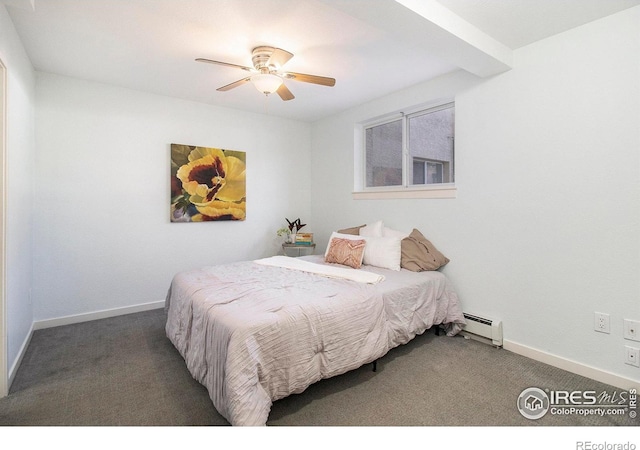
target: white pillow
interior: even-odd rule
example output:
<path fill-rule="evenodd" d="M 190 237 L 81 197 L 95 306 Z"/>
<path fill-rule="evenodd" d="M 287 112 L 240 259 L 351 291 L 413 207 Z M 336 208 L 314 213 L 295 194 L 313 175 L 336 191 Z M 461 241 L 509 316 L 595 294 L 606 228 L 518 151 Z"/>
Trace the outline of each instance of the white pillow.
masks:
<path fill-rule="evenodd" d="M 408 232 L 404 232 L 392 229 L 385 226 L 384 225 L 382 236 L 387 237 L 397 237 L 401 239 L 408 237 L 410 233 Z"/>
<path fill-rule="evenodd" d="M 401 239 L 398 237 L 364 237 L 366 242 L 364 255 L 363 264 L 399 271 L 401 260 Z"/>
<path fill-rule="evenodd" d="M 382 221 L 378 221 L 371 224 L 367 224 L 367 225 L 359 229 L 359 236 L 372 237 L 383 237 L 383 230 L 384 226 Z"/>

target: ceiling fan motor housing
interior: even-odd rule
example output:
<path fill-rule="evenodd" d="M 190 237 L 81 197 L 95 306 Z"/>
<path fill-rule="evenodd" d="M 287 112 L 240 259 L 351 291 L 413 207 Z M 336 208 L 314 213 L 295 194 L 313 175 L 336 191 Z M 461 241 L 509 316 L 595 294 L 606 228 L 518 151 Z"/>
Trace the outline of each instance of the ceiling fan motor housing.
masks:
<path fill-rule="evenodd" d="M 275 47 L 261 46 L 253 49 L 252 54 L 252 61 L 255 69 L 263 73 L 267 73 L 274 72 L 279 68 L 272 66 L 268 66 L 267 64 L 274 50 Z"/>

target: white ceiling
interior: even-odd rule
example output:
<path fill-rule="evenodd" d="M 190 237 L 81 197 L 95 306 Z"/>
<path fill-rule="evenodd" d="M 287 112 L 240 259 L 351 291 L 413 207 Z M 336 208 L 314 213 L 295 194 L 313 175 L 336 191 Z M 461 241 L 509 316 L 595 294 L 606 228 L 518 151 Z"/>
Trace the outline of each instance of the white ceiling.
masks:
<path fill-rule="evenodd" d="M 479 76 L 491 75 L 509 69 L 512 50 L 544 38 L 639 4 L 640 0 L 40 0 L 0 0 L 5 4 L 35 69 L 189 100 L 308 121 L 312 121 L 429 79 L 461 68 Z M 259 45 L 280 47 L 296 55 L 284 66 L 287 70 L 337 78 L 336 87 L 326 87 L 287 80 L 287 85 L 297 98 L 284 103 L 276 94 L 266 97 L 247 84 L 227 92 L 219 92 L 215 89 L 242 78 L 248 73 L 238 69 L 194 62 L 198 56 L 251 67 L 251 49 Z"/>

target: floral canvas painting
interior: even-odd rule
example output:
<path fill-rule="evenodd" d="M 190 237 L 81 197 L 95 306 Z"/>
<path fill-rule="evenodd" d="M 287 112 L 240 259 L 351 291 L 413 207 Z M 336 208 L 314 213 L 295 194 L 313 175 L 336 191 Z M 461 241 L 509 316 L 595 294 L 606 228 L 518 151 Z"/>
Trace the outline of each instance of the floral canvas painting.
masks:
<path fill-rule="evenodd" d="M 171 199 L 170 212 L 171 222 L 194 222 L 232 220 L 244 220 L 246 216 L 246 153 L 241 151 L 175 144 L 171 144 Z"/>

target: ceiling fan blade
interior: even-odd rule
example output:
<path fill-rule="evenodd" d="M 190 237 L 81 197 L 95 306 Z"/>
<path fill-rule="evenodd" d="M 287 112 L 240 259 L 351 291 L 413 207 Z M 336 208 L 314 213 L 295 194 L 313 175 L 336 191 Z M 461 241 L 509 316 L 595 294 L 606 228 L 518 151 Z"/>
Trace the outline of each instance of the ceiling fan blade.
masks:
<path fill-rule="evenodd" d="M 227 91 L 234 88 L 246 83 L 250 81 L 252 77 L 247 77 L 229 84 L 221 87 L 216 90 L 218 91 Z"/>
<path fill-rule="evenodd" d="M 247 71 L 251 72 L 255 71 L 255 69 L 248 67 L 234 64 L 212 60 L 203 58 L 197 58 L 196 61 L 198 62 L 202 62 L 219 65 L 237 68 Z"/>
<path fill-rule="evenodd" d="M 267 62 L 267 66 L 275 66 L 276 68 L 280 68 L 293 57 L 293 54 L 285 50 L 279 48 L 275 48 L 272 53 Z"/>
<path fill-rule="evenodd" d="M 336 80 L 333 78 L 319 76 L 292 72 L 287 72 L 281 75 L 286 78 L 291 79 L 298 81 L 333 87 L 335 84 Z"/>
<path fill-rule="evenodd" d="M 287 88 L 287 87 L 284 83 L 280 85 L 280 86 L 276 91 L 283 101 L 286 101 L 291 100 L 295 98 L 291 91 Z"/>

